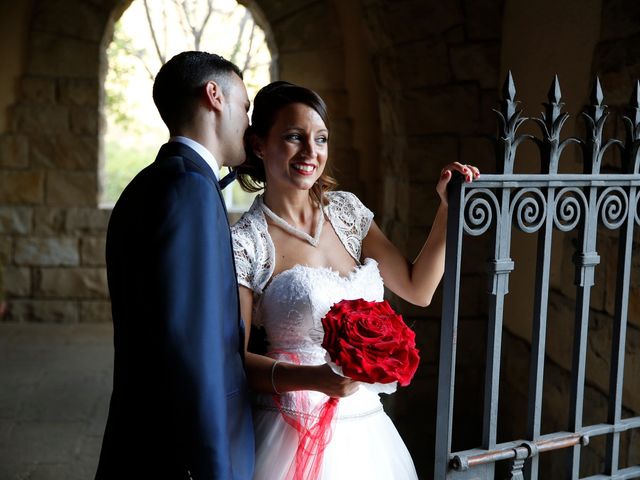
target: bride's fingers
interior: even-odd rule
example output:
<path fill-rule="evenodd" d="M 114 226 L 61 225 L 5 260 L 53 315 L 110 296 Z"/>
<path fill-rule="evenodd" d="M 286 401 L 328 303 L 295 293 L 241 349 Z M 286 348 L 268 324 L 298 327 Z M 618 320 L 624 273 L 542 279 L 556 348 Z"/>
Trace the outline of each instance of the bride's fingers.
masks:
<path fill-rule="evenodd" d="M 452 162 L 444 167 L 441 171 L 441 177 L 440 181 L 445 181 L 447 184 L 452 175 L 452 172 L 456 171 L 464 176 L 466 182 L 470 182 L 476 179 L 480 176 L 480 172 L 478 168 L 472 165 L 462 164 L 458 162 Z"/>

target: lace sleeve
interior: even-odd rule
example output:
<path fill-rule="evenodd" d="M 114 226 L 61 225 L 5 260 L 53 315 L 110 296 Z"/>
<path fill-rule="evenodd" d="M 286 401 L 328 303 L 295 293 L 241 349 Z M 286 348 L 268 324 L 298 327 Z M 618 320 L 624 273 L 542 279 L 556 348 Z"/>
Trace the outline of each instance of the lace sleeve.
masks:
<path fill-rule="evenodd" d="M 238 285 L 242 285 L 252 290 L 255 290 L 254 285 L 253 265 L 255 260 L 254 255 L 255 249 L 251 247 L 251 239 L 246 230 L 237 227 L 240 221 L 232 227 L 232 235 L 233 251 L 235 262 Z"/>
<path fill-rule="evenodd" d="M 249 288 L 257 295 L 261 295 L 264 288 L 273 273 L 274 265 L 274 247 L 268 234 L 266 222 L 255 201 L 250 210 L 245 213 L 236 224 L 231 227 L 234 256 L 236 267 L 238 284 Z"/>
<path fill-rule="evenodd" d="M 347 250 L 356 261 L 360 262 L 362 241 L 366 237 L 372 222 L 374 215 L 355 195 L 349 192 L 339 191 L 337 192 L 328 192 L 329 204 L 326 209 L 335 231 Z"/>

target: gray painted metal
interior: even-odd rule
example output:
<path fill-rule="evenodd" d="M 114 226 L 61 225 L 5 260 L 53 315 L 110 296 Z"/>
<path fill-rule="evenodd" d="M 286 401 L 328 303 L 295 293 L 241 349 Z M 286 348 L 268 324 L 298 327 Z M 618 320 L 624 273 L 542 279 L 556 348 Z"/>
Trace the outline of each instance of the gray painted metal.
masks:
<path fill-rule="evenodd" d="M 585 140 L 572 137 L 561 140 L 561 131 L 569 115 L 563 110 L 560 84 L 557 75 L 553 80 L 541 118 L 532 118 L 540 126 L 541 136 L 519 135 L 517 130 L 527 120 L 517 108 L 515 84 L 510 71 L 503 87 L 503 98 L 498 115 L 500 127 L 497 154 L 498 174 L 485 174 L 471 184 L 462 183 L 462 176 L 455 176 L 450 185 L 445 277 L 443 281 L 443 300 L 437 409 L 435 479 L 495 479 L 495 462 L 509 461 L 509 479 L 538 479 L 538 457 L 546 452 L 563 448 L 572 449 L 565 478 L 579 480 L 581 447 L 588 443 L 590 437 L 607 435 L 606 472 L 588 479 L 640 479 L 640 465 L 619 469 L 620 433 L 640 427 L 640 417 L 621 419 L 626 332 L 634 229 L 640 225 L 640 81 L 636 83 L 630 105 L 630 116 L 626 117 L 627 135 L 624 142 L 616 139 L 603 140 L 603 130 L 608 114 L 599 78 L 595 81 L 590 104 L 583 114 L 588 129 Z M 465 235 L 470 236 L 493 235 L 492 259 L 488 262 L 489 300 L 482 445 L 475 449 L 458 452 L 451 451 L 457 336 L 461 280 L 461 256 Z M 527 418 L 527 438 L 496 444 L 504 298 L 508 293 L 509 276 L 516 266 L 510 256 L 512 227 L 530 234 L 537 234 L 536 272 Z M 574 255 L 576 295 L 569 431 L 541 435 L 541 418 L 552 239 L 554 230 L 578 232 L 579 245 Z M 584 391 L 591 289 L 594 285 L 595 271 L 600 262 L 596 241 L 599 227 L 619 231 L 619 250 L 611 365 L 608 424 L 583 425 Z M 517 149 L 524 140 L 537 144 L 541 154 L 541 172 L 537 174 L 514 174 Z M 564 149 L 570 144 L 579 144 L 583 157 L 583 173 L 559 174 L 558 168 Z M 611 147 L 619 148 L 623 159 L 620 173 L 600 173 L 603 156 Z"/>

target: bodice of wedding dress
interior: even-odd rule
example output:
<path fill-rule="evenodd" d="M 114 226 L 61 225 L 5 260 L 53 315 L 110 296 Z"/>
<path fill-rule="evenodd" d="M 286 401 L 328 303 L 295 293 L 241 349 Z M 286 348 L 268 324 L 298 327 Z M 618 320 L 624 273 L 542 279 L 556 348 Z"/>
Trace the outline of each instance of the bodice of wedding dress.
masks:
<path fill-rule="evenodd" d="M 265 328 L 270 357 L 307 365 L 317 365 L 325 363 L 325 351 L 321 345 L 324 333 L 321 321 L 333 304 L 345 299 L 362 298 L 369 301 L 382 301 L 384 294 L 384 286 L 375 259 L 366 259 L 361 265 L 360 260 L 362 240 L 368 231 L 373 215 L 354 195 L 346 192 L 332 192 L 328 194 L 329 204 L 325 208 L 325 214 L 345 248 L 358 263 L 346 277 L 331 268 L 297 265 L 272 277 L 275 261 L 275 251 L 260 204 L 262 200 L 259 196 L 250 209 L 232 228 L 235 258 L 239 284 L 246 286 L 254 292 L 254 308 L 252 322 Z M 357 394 L 342 400 L 340 404 L 340 414 L 357 413 L 370 408 L 380 408 L 378 396 L 362 389 Z M 309 399 L 313 405 L 327 398 L 317 392 L 309 392 Z M 294 400 L 293 395 L 283 395 L 282 401 L 285 406 Z M 266 405 L 271 403 L 270 395 L 261 396 L 259 403 Z"/>
<path fill-rule="evenodd" d="M 324 334 L 322 323 L 322 319 L 333 305 L 341 300 L 362 298 L 368 301 L 382 301 L 384 293 L 383 282 L 379 272 L 377 262 L 372 259 L 366 259 L 363 264 L 355 267 L 348 276 L 344 277 L 334 270 L 327 268 L 310 267 L 298 265 L 277 275 L 264 290 L 256 314 L 260 314 L 260 320 L 265 330 L 268 344 L 269 356 L 285 361 L 308 365 L 319 365 L 325 363 L 326 351 L 321 346 Z M 340 401 L 338 413 L 338 418 L 357 416 L 367 412 L 375 411 L 381 408 L 378 395 L 364 388 L 360 388 L 357 393 Z M 292 393 L 281 395 L 282 405 L 292 411 L 312 412 L 315 407 L 328 398 L 319 392 L 306 392 L 304 402 L 300 402 L 300 396 Z M 273 406 L 271 395 L 260 395 L 257 400 L 258 405 L 269 408 Z"/>
<path fill-rule="evenodd" d="M 372 259 L 366 259 L 363 265 L 357 266 L 344 278 L 338 272 L 328 268 L 309 267 L 298 265 L 277 275 L 263 292 L 259 311 L 261 324 L 264 326 L 269 344 L 269 349 L 275 356 L 280 352 L 294 352 L 301 356 L 304 364 L 324 364 L 325 351 L 321 346 L 324 334 L 321 320 L 333 305 L 341 300 L 362 298 L 368 301 L 381 301 L 385 292 L 376 261 Z"/>
<path fill-rule="evenodd" d="M 263 200 L 261 196 L 257 196 L 250 208 L 232 228 L 232 235 L 237 274 L 239 283 L 251 289 L 255 294 L 260 295 L 272 276 L 275 268 L 275 249 L 269 233 L 266 219 L 262 209 Z M 355 195 L 349 192 L 338 191 L 325 193 L 329 203 L 324 208 L 324 213 L 347 251 L 360 264 L 362 238 L 367 234 L 373 218 L 373 213 L 361 203 Z"/>

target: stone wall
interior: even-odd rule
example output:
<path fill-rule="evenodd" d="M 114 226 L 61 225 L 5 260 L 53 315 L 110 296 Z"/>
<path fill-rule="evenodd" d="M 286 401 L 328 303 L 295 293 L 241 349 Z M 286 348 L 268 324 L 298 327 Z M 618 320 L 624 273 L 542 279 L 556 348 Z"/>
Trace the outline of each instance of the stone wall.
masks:
<path fill-rule="evenodd" d="M 104 70 L 104 40 L 109 38 L 113 20 L 129 2 L 115 1 L 91 2 L 69 0 L 54 2 L 34 1 L 31 10 L 24 68 L 17 82 L 17 100 L 8 110 L 7 128 L 0 135 L 0 263 L 4 268 L 4 289 L 9 305 L 6 320 L 18 322 L 27 321 L 74 323 L 82 321 L 102 322 L 110 319 L 104 260 L 104 236 L 110 211 L 98 209 L 101 118 L 101 95 Z"/>
<path fill-rule="evenodd" d="M 495 125 L 492 109 L 498 97 L 503 2 L 409 0 L 397 2 L 378 0 L 362 0 L 362 7 L 369 34 L 381 123 L 382 206 L 378 220 L 393 242 L 412 260 L 425 240 L 438 205 L 435 187 L 441 168 L 450 162 L 474 163 L 486 172 L 494 168 L 494 157 L 489 137 L 493 136 Z M 437 366 L 441 304 L 437 297 L 428 309 L 416 308 L 394 299 L 407 321 L 416 329 L 423 357 L 417 377 L 409 389 L 403 390 L 388 399 L 396 423 L 414 456 L 418 469 L 428 478 L 432 473 L 436 414 Z M 463 395 L 478 391 L 480 379 L 476 373 L 483 360 L 465 362 L 460 380 Z M 483 327 L 480 312 L 473 300 L 464 306 L 464 336 L 476 337 Z M 469 437 L 474 403 L 466 401 L 458 403 L 463 437 Z M 481 265 L 465 269 L 465 282 L 485 282 L 476 272 Z"/>

